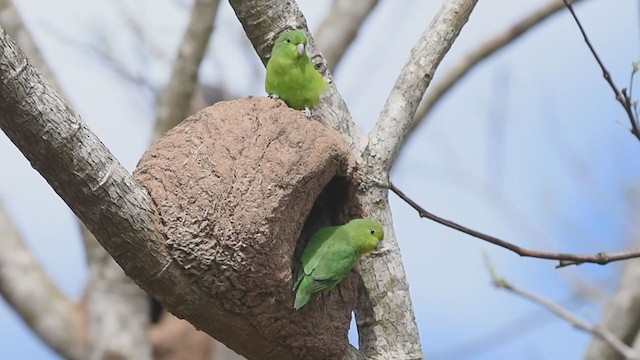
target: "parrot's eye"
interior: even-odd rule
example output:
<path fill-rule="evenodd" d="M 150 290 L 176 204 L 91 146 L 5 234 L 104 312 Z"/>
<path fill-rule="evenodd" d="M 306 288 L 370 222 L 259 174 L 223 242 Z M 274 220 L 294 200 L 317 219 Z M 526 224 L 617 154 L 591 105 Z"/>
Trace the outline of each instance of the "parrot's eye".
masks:
<path fill-rule="evenodd" d="M 370 229 L 370 233 L 371 235 L 375 235 L 375 233 L 376 233 L 374 229 Z"/>
<path fill-rule="evenodd" d="M 288 37 L 285 41 L 285 42 L 290 43 L 291 43 L 291 41 Z"/>

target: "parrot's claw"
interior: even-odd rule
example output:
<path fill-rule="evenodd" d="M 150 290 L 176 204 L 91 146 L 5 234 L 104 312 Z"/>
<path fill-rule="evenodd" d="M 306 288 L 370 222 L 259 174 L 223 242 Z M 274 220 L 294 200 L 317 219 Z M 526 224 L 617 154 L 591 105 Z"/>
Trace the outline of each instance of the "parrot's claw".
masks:
<path fill-rule="evenodd" d="M 272 99 L 277 100 L 279 99 L 279 96 L 278 95 L 274 93 L 275 94 L 269 94 L 268 97 Z"/>
<path fill-rule="evenodd" d="M 306 117 L 310 119 L 312 116 L 312 114 L 311 110 L 307 107 L 304 108 L 306 109 L 302 110 L 302 111 Z"/>

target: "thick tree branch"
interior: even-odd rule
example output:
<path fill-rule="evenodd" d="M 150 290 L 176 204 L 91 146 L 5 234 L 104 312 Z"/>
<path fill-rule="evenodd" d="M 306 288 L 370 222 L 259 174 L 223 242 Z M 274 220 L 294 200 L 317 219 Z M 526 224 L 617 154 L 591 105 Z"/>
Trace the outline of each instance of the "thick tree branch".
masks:
<path fill-rule="evenodd" d="M 89 317 L 90 336 L 85 335 L 85 356 L 97 359 L 116 355 L 123 358 L 145 359 L 150 357 L 150 344 L 146 336 L 148 328 L 148 304 L 146 300 L 146 294 L 128 279 L 120 267 L 109 255 L 80 221 L 78 223 L 81 228 L 89 265 L 89 275 L 87 292 L 86 313 Z M 46 78 L 60 90 L 53 73 L 42 56 L 37 46 L 24 26 L 18 13 L 10 1 L 2 0 L 0 4 L 0 17 L 2 26 L 9 26 L 8 33 L 16 37 L 32 63 Z"/>
<path fill-rule="evenodd" d="M 180 46 L 177 57 L 174 62 L 171 76 L 169 82 L 163 92 L 160 99 L 153 138 L 157 139 L 165 132 L 179 123 L 189 115 L 191 100 L 197 84 L 198 70 L 203 59 L 211 36 L 220 0 L 196 0 L 191 13 L 191 17 Z"/>
<path fill-rule="evenodd" d="M 310 57 L 329 84 L 329 89 L 321 98 L 321 103 L 313 110 L 314 118 L 323 124 L 338 131 L 342 134 L 354 150 L 360 143 L 360 136 L 343 99 L 337 90 L 330 72 L 327 68 L 327 62 L 318 51 L 314 39 L 307 28 L 306 20 L 294 0 L 279 0 L 275 1 L 261 0 L 250 1 L 246 0 L 229 0 L 230 4 L 233 8 L 256 52 L 264 64 L 268 61 L 272 45 L 279 34 L 286 29 L 301 29 L 307 32 L 308 40 L 308 50 Z"/>
<path fill-rule="evenodd" d="M 589 39 L 572 6 L 570 1 L 566 0 L 562 0 L 570 12 L 576 23 L 583 37 L 585 42 L 601 70 L 604 78 L 611 88 L 615 96 L 616 101 L 618 101 L 628 116 L 631 126 L 630 132 L 640 141 L 640 130 L 638 120 L 633 109 L 633 101 L 627 93 L 627 89 L 619 90 L 606 67 L 595 50 Z"/>
<path fill-rule="evenodd" d="M 63 294 L 49 278 L 24 243 L 4 209 L 0 206 L 0 273 L 0 293 L 16 312 L 43 341 L 60 355 L 68 359 L 84 359 L 84 351 L 82 318 L 78 309 L 72 301 Z"/>
<path fill-rule="evenodd" d="M 50 279 L 27 247 L 4 209 L 0 206 L 0 284 L 0 293 L 26 323 L 45 343 L 62 356 L 71 359 L 82 359 L 84 355 L 84 343 L 81 313 L 72 301 L 64 295 Z M 0 25 L 23 45 L 35 65 L 42 69 L 44 75 L 52 79 L 53 86 L 59 87 L 38 48 L 23 23 L 20 15 L 11 0 L 0 0 Z M 61 333 L 59 329 L 67 329 Z"/>
<path fill-rule="evenodd" d="M 318 47 L 322 52 L 331 72 L 335 71 L 344 54 L 356 37 L 362 25 L 379 2 L 379 0 L 362 0 L 358 1 L 346 0 L 334 0 L 328 15 L 327 15 L 318 29 L 316 38 Z"/>
<path fill-rule="evenodd" d="M 506 290 L 535 303 L 545 308 L 557 316 L 571 324 L 576 328 L 591 334 L 605 342 L 614 349 L 618 354 L 622 355 L 627 359 L 639 359 L 640 357 L 629 346 L 624 343 L 609 330 L 605 327 L 586 323 L 573 314 L 568 310 L 560 305 L 549 300 L 520 288 L 510 283 L 503 278 L 498 276 L 494 268 L 487 260 L 487 267 L 490 273 L 492 279 L 493 285 L 497 288 Z M 610 357 L 597 359 L 612 359 Z"/>
<path fill-rule="evenodd" d="M 446 73 L 433 85 L 428 90 L 420 103 L 410 127 L 409 136 L 424 122 L 426 117 L 438 102 L 466 75 L 473 69 L 491 56 L 545 21 L 564 8 L 564 4 L 556 0 L 552 0 L 531 13 L 523 19 L 502 32 L 491 38 L 480 45 L 474 50 L 465 56 L 462 60 Z M 583 0 L 575 0 L 574 4 Z"/>
<path fill-rule="evenodd" d="M 406 140 L 413 117 L 420 102 L 438 66 L 466 23 L 477 1 L 469 0 L 450 0 L 445 2 L 430 25 L 425 31 L 416 45 L 412 50 L 409 60 L 402 70 L 386 102 L 378 121 L 369 135 L 368 151 L 365 156 L 368 165 L 381 166 L 378 170 L 388 173 L 402 145 Z"/>
<path fill-rule="evenodd" d="M 555 267 L 561 267 L 586 263 L 593 263 L 603 265 L 617 261 L 632 259 L 640 257 L 640 249 L 631 250 L 611 253 L 581 254 L 545 252 L 523 248 L 506 241 L 490 235 L 485 234 L 454 222 L 440 217 L 424 209 L 390 182 L 388 185 L 389 189 L 409 205 L 417 211 L 420 217 L 427 218 L 440 224 L 506 249 L 511 251 L 523 257 L 529 257 L 552 260 L 558 260 L 559 264 Z"/>
<path fill-rule="evenodd" d="M 174 307 L 190 294 L 197 299 L 191 287 L 172 263 L 163 246 L 164 240 L 157 231 L 153 207 L 147 194 L 131 177 L 99 140 L 71 110 L 33 67 L 6 34 L 4 30 L 0 29 L 0 85 L 3 90 L 0 95 L 0 127 L 72 209 L 128 274 L 144 288 Z"/>

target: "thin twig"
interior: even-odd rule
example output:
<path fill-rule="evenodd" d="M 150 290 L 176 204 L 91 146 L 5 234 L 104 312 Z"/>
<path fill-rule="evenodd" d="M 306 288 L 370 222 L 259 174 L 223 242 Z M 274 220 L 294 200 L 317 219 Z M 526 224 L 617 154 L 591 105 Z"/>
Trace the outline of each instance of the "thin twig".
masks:
<path fill-rule="evenodd" d="M 559 260 L 557 268 L 585 263 L 593 263 L 603 265 L 617 261 L 640 257 L 640 249 L 631 250 L 611 253 L 581 254 L 546 252 L 528 249 L 513 244 L 504 240 L 498 238 L 472 229 L 449 220 L 440 217 L 424 209 L 400 190 L 393 183 L 389 182 L 387 187 L 399 197 L 418 212 L 420 217 L 427 218 L 440 224 L 509 250 L 523 257 L 528 257 L 552 260 Z"/>
<path fill-rule="evenodd" d="M 498 276 L 493 266 L 490 262 L 487 256 L 485 256 L 487 268 L 491 276 L 493 284 L 497 288 L 504 289 L 535 303 L 545 308 L 562 319 L 568 322 L 578 329 L 582 330 L 595 336 L 606 342 L 613 348 L 627 359 L 639 359 L 638 355 L 632 349 L 613 334 L 607 328 L 597 325 L 589 324 L 581 320 L 567 309 L 556 303 L 520 288 L 512 284 L 502 277 Z"/>
<path fill-rule="evenodd" d="M 638 125 L 638 121 L 632 109 L 632 102 L 630 96 L 627 94 L 626 89 L 619 90 L 612 79 L 612 77 L 595 50 L 588 37 L 572 6 L 568 0 L 563 0 L 564 4 L 570 12 L 576 23 L 587 45 L 602 71 L 604 78 L 610 86 L 614 94 L 617 101 L 621 104 L 627 115 L 631 124 L 631 132 L 640 142 L 640 131 Z"/>

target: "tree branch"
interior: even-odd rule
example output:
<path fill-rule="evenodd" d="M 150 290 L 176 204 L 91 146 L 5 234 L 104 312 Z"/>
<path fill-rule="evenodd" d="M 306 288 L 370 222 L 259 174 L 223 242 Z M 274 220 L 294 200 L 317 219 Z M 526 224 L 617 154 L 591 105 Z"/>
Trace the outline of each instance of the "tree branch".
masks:
<path fill-rule="evenodd" d="M 365 173 L 365 182 L 360 190 L 360 196 L 369 216 L 379 220 L 385 225 L 385 237 L 383 248 L 370 257 L 363 259 L 360 265 L 361 284 L 359 301 L 356 307 L 356 317 L 360 338 L 359 349 L 367 358 L 380 359 L 400 358 L 407 359 L 422 358 L 423 356 L 400 251 L 393 229 L 392 217 L 388 202 L 388 191 L 368 182 L 368 178 L 388 178 L 388 173 L 400 147 L 405 140 L 409 124 L 422 97 L 438 65 L 457 37 L 470 15 L 477 1 L 473 0 L 450 0 L 445 2 L 412 50 L 408 61 L 402 70 L 376 124 L 368 138 L 368 142 L 361 151 L 362 161 L 361 165 Z"/>
<path fill-rule="evenodd" d="M 369 151 L 365 151 L 368 165 L 381 165 L 383 173 L 388 173 L 401 147 L 408 135 L 410 126 L 418 105 L 431 81 L 438 66 L 468 20 L 477 0 L 450 0 L 445 2 L 432 22 L 413 49 L 409 60 L 402 70 L 388 98 L 376 124 L 369 135 Z"/>
<path fill-rule="evenodd" d="M 4 209 L 0 206 L 0 273 L 0 293 L 23 320 L 46 344 L 63 357 L 76 360 L 85 358 L 84 349 L 82 318 L 78 309 L 72 301 L 65 296 L 49 278 L 24 243 Z"/>
<path fill-rule="evenodd" d="M 160 98 L 153 138 L 157 139 L 168 130 L 174 127 L 189 115 L 191 99 L 197 84 L 198 70 L 203 59 L 212 33 L 215 19 L 219 5 L 219 0 L 196 0 L 192 9 L 190 21 L 183 37 L 177 57 L 174 62 L 170 79 Z"/>
<path fill-rule="evenodd" d="M 611 88 L 615 96 L 615 98 L 621 105 L 625 111 L 629 119 L 631 126 L 630 132 L 640 141 L 640 131 L 638 121 L 632 108 L 633 101 L 627 93 L 626 89 L 619 90 L 612 79 L 609 72 L 595 50 L 580 22 L 569 0 L 562 0 L 570 12 L 576 23 L 588 47 L 599 66 L 603 74 L 603 76 Z"/>
<path fill-rule="evenodd" d="M 141 359 L 151 358 L 150 344 L 147 337 L 148 323 L 148 308 L 147 295 L 127 278 L 120 266 L 116 263 L 80 221 L 79 222 L 89 265 L 89 277 L 86 292 L 88 302 L 81 304 L 87 308 L 85 313 L 89 316 L 89 337 L 86 331 L 80 332 L 85 335 L 83 346 L 84 357 L 101 358 L 112 356 Z M 3 26 L 7 24 L 18 39 L 30 59 L 46 78 L 59 89 L 54 76 L 30 35 L 26 30 L 16 10 L 10 1 L 2 0 L 0 4 L 0 12 L 2 12 Z"/>
<path fill-rule="evenodd" d="M 466 75 L 474 68 L 485 60 L 525 34 L 530 30 L 541 24 L 564 8 L 564 4 L 556 0 L 552 0 L 533 12 L 520 21 L 514 24 L 509 28 L 483 43 L 474 50 L 465 56 L 462 60 L 446 73 L 432 86 L 428 89 L 417 110 L 409 129 L 409 136 L 423 123 L 430 112 L 439 101 Z M 574 3 L 576 3 L 583 0 L 575 0 Z"/>
<path fill-rule="evenodd" d="M 355 38 L 362 25 L 379 2 L 379 0 L 362 0 L 358 1 L 346 0 L 334 0 L 328 15 L 324 19 L 317 32 L 317 44 L 328 64 L 330 71 L 334 72 L 341 60 L 344 54 Z"/>
<path fill-rule="evenodd" d="M 557 253 L 537 251 L 523 248 L 498 238 L 469 228 L 449 220 L 440 217 L 426 210 L 419 205 L 405 194 L 393 184 L 389 183 L 388 188 L 409 205 L 417 211 L 420 217 L 427 218 L 440 224 L 511 251 L 523 257 L 529 257 L 559 261 L 557 268 L 573 265 L 579 265 L 583 263 L 592 263 L 604 265 L 612 262 L 631 259 L 640 257 L 640 249 L 610 253 L 600 253 L 588 255 L 567 253 Z"/>
<path fill-rule="evenodd" d="M 70 359 L 84 359 L 84 343 L 81 313 L 72 301 L 51 281 L 24 242 L 5 210 L 0 206 L 0 262 L 0 293 L 8 303 L 42 341 L 63 357 Z M 44 75 L 52 79 L 54 87 L 59 88 L 42 55 L 24 25 L 20 15 L 11 0 L 0 0 L 0 23 L 8 32 L 22 43 L 35 65 L 43 69 Z M 59 329 L 67 329 L 61 333 Z"/>
<path fill-rule="evenodd" d="M 30 161 L 32 165 L 48 182 L 93 233 L 131 278 L 136 279 L 138 284 L 171 306 L 176 307 L 182 296 L 192 296 L 197 299 L 186 280 L 182 278 L 179 269 L 171 264 L 171 259 L 164 248 L 164 239 L 157 231 L 153 207 L 147 194 L 132 178 L 100 141 L 71 110 L 34 68 L 2 29 L 0 29 L 0 85 L 4 90 L 0 94 L 0 127 Z"/>
<path fill-rule="evenodd" d="M 640 357 L 628 346 L 624 343 L 606 328 L 601 326 L 588 324 L 579 319 L 573 314 L 562 306 L 535 294 L 531 293 L 512 284 L 503 278 L 498 276 L 495 270 L 487 258 L 487 268 L 490 273 L 493 284 L 496 288 L 507 290 L 513 293 L 545 308 L 562 319 L 573 325 L 576 328 L 591 334 L 605 342 L 613 348 L 618 353 L 622 355 L 627 359 L 639 359 Z M 601 359 L 611 359 L 609 358 L 598 358 Z"/>

